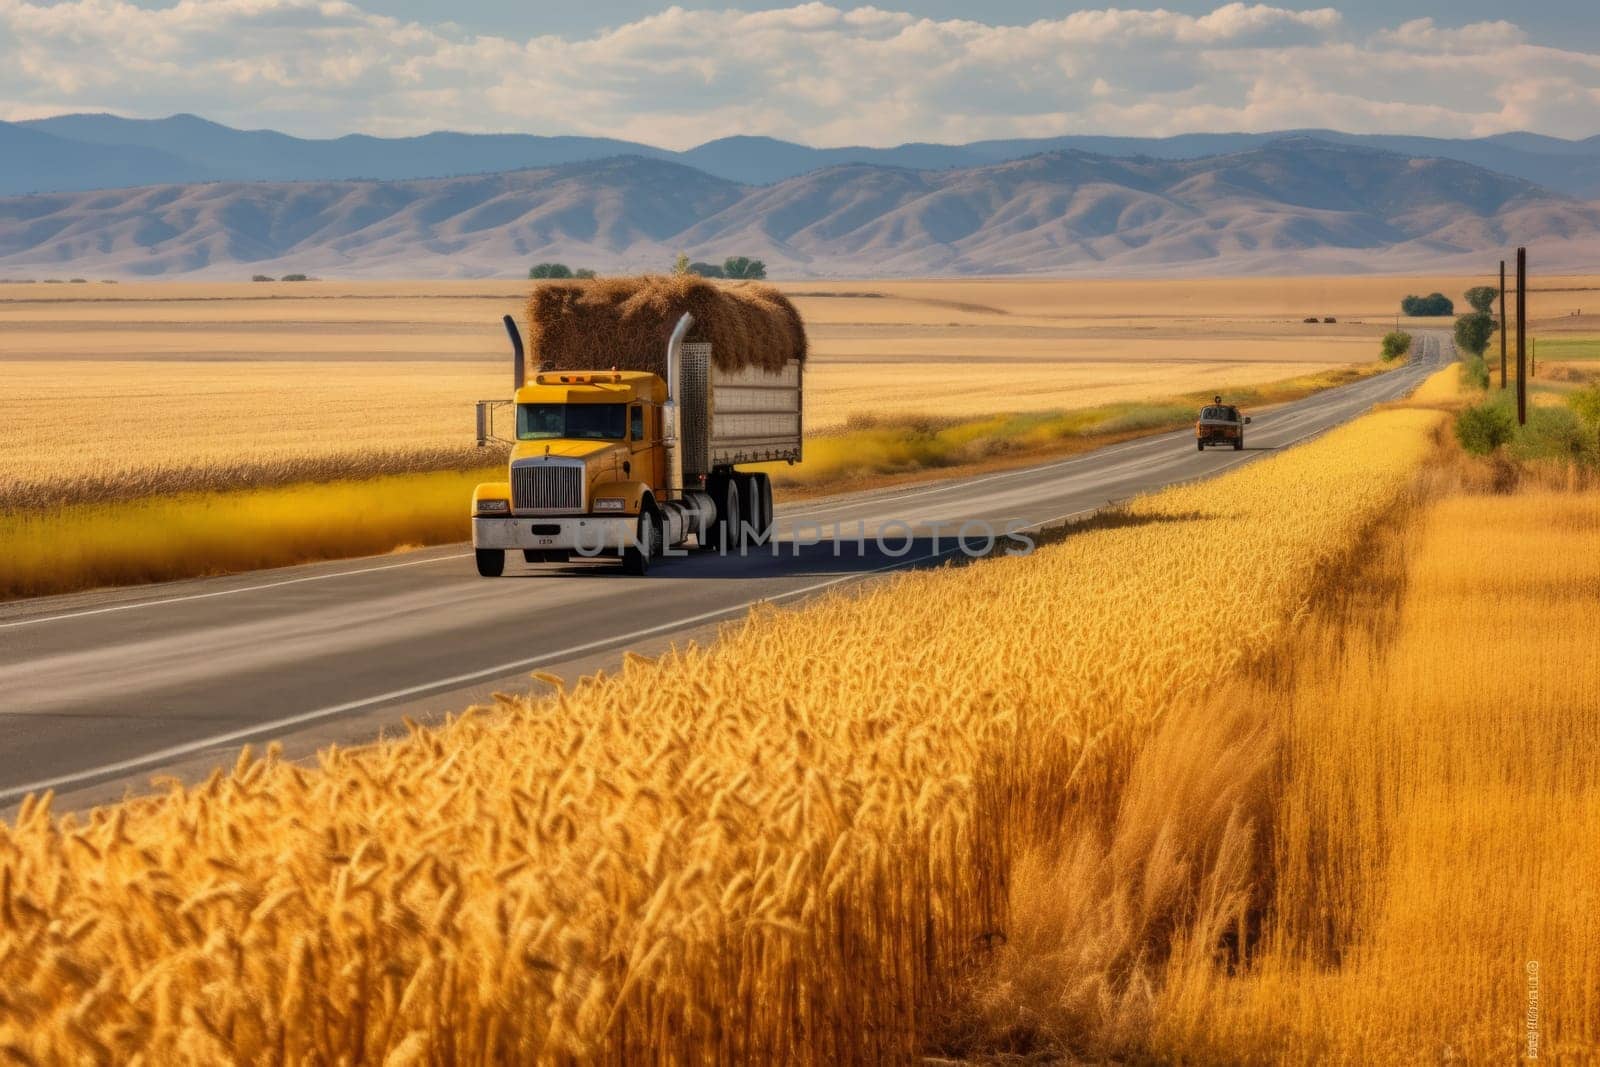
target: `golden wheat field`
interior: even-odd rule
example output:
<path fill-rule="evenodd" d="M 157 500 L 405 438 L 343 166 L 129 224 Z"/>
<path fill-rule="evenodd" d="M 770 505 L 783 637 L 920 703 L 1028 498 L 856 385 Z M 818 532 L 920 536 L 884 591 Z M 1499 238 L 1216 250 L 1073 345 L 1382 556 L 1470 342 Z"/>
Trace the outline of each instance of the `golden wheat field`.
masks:
<path fill-rule="evenodd" d="M 429 470 L 471 463 L 472 401 L 506 395 L 509 358 L 499 316 L 520 313 L 528 282 L 133 284 L 74 286 L 0 285 L 0 485 L 41 485 L 53 481 L 127 482 L 165 492 L 226 484 L 247 466 L 351 472 Z M 808 433 L 831 433 L 863 417 L 929 416 L 967 418 L 1148 400 L 1215 388 L 1243 388 L 1371 360 L 1391 309 L 1406 291 L 1437 286 L 1460 291 L 1470 279 L 1286 279 L 1276 280 L 1098 282 L 1064 281 L 863 282 L 788 286 L 806 320 L 813 344 L 806 409 Z M 1335 324 L 1302 324 L 1306 314 L 1337 317 Z"/>
<path fill-rule="evenodd" d="M 1264 1063 L 1286 1057 L 1298 1062 L 1592 1062 L 1600 1052 L 1600 900 L 1593 874 L 1600 866 L 1600 790 L 1593 773 L 1600 758 L 1600 656 L 1588 624 L 1600 576 L 1600 495 L 1535 488 L 1515 494 L 1452 494 L 1422 515 L 1398 553 L 1390 613 L 1342 613 L 1304 643 L 1288 689 L 1267 702 L 1283 755 L 1264 785 L 1274 837 L 1268 916 L 1248 972 L 1231 978 L 1206 968 L 1176 976 L 1155 1013 L 1167 1048 Z"/>
<path fill-rule="evenodd" d="M 1205 485 L 1168 490 L 1039 553 L 905 576 L 795 611 L 761 610 L 707 648 L 686 647 L 543 699 L 519 698 L 363 751 L 324 753 L 314 768 L 246 755 L 201 785 L 80 817 L 54 818 L 47 799 L 27 802 L 0 841 L 0 1049 L 25 1061 L 481 1063 L 571 1058 L 612 1062 L 902 1062 L 927 1051 L 981 1054 L 1011 1040 L 978 1011 L 1017 919 L 1008 892 L 1024 859 L 1061 842 L 1122 791 L 1129 764 L 1163 722 L 1191 720 L 1217 687 L 1282 644 L 1322 584 L 1353 567 L 1364 533 L 1409 498 L 1441 414 L 1393 409 Z M 1234 884 L 1213 876 L 1207 839 L 1189 840 L 1182 817 L 1242 821 L 1227 792 L 1170 810 L 1144 843 L 1166 860 L 1166 882 L 1139 893 L 1133 913 L 1110 908 L 1132 950 L 1160 943 L 1200 908 L 1205 938 L 1241 928 Z M 1104 1001 L 1122 970 L 1059 975 L 1061 988 Z M 1151 626 L 1151 620 L 1216 619 L 1229 625 Z"/>

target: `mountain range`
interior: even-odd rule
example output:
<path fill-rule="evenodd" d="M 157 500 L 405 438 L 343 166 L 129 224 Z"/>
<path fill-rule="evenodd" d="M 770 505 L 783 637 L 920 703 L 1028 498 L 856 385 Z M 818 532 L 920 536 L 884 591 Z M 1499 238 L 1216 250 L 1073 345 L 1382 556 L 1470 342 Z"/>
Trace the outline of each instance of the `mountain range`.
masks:
<path fill-rule="evenodd" d="M 1351 134 L 1324 130 L 1179 135 L 1165 138 L 1086 136 L 982 141 L 953 145 L 911 143 L 893 147 L 814 147 L 763 137 L 730 137 L 680 152 L 610 138 L 438 132 L 416 137 L 384 138 L 356 134 L 332 139 L 304 139 L 269 130 L 241 131 L 188 114 L 148 120 L 100 114 L 71 114 L 0 126 L 0 195 L 207 181 L 320 180 L 361 179 L 398 180 L 545 168 L 624 155 L 675 161 L 729 181 L 756 185 L 771 184 L 829 167 L 861 163 L 918 170 L 969 169 L 1059 150 L 1176 160 L 1240 153 L 1293 135 L 1421 157 L 1453 158 L 1583 199 L 1600 199 L 1600 136 L 1574 141 L 1518 132 L 1476 139 Z"/>
<path fill-rule="evenodd" d="M 761 257 L 780 276 L 1054 273 L 1311 272 L 1484 268 L 1489 252 L 1513 243 L 1540 243 L 1541 266 L 1590 263 L 1600 247 L 1600 205 L 1471 163 L 1303 136 L 1268 139 L 1236 151 L 1190 158 L 1109 155 L 1060 148 L 1020 158 L 942 169 L 844 162 L 761 183 L 729 177 L 658 155 L 627 154 L 480 175 L 389 180 L 213 181 L 0 198 L 0 273 L 229 276 L 290 271 L 349 277 L 521 276 L 532 262 L 549 258 L 608 271 L 664 269 L 679 250 L 706 260 L 735 254 Z M 1501 139 L 1505 152 L 1526 152 L 1524 141 Z M 23 132 L 55 136 L 30 123 Z"/>

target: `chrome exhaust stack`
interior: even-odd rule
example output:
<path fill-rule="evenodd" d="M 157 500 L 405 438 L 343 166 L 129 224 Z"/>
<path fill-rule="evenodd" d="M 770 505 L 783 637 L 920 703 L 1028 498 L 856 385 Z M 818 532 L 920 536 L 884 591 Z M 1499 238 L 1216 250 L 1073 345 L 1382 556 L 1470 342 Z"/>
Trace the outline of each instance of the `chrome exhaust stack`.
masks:
<path fill-rule="evenodd" d="M 692 314 L 685 312 L 679 320 L 672 333 L 667 346 L 667 399 L 664 408 L 669 488 L 681 494 L 685 488 L 683 484 L 681 415 L 678 402 L 681 383 L 682 344 L 694 321 Z"/>
<path fill-rule="evenodd" d="M 514 390 L 519 390 L 524 387 L 526 370 L 525 361 L 525 352 L 522 338 L 513 316 L 508 314 L 503 317 L 503 323 L 509 338 L 512 347 L 514 364 L 513 373 Z"/>

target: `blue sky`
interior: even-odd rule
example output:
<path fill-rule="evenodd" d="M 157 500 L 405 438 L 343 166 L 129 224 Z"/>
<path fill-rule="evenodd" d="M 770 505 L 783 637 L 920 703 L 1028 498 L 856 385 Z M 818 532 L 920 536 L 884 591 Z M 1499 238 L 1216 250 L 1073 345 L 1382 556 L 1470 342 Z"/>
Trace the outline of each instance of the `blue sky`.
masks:
<path fill-rule="evenodd" d="M 413 0 L 203 0 L 141 5 L 125 0 L 0 0 L 0 118 L 13 120 L 71 111 L 111 111 L 143 117 L 190 111 L 236 126 L 276 128 L 311 137 L 360 131 L 393 136 L 440 129 L 614 136 L 678 148 L 733 134 L 763 134 L 816 144 L 878 144 L 1085 133 L 1140 135 L 1310 127 L 1447 136 L 1478 136 L 1519 129 L 1569 137 L 1600 134 L 1600 25 L 1591 1 L 1539 4 L 1357 2 L 1317 6 L 1174 1 L 1109 8 L 1022 0 L 879 0 L 871 7 L 840 0 L 732 0 L 672 7 L 640 0 L 601 4 L 463 0 L 446 8 Z"/>

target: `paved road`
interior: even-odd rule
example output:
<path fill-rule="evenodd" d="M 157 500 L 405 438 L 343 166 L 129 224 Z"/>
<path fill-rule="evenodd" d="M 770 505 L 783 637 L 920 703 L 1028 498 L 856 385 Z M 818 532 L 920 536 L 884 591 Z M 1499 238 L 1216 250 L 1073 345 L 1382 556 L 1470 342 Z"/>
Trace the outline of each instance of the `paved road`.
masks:
<path fill-rule="evenodd" d="M 194 778 L 247 742 L 281 741 L 293 756 L 330 742 L 360 743 L 396 726 L 404 713 L 429 719 L 505 690 L 527 691 L 531 670 L 573 676 L 614 663 L 625 648 L 649 652 L 688 637 L 704 637 L 760 600 L 790 602 L 875 573 L 957 557 L 956 528 L 971 520 L 1039 527 L 1166 485 L 1211 476 L 1306 439 L 1410 390 L 1450 352 L 1448 338 L 1428 333 L 1407 367 L 1255 416 L 1244 450 L 1196 450 L 1188 430 L 1151 437 L 1024 469 L 799 503 L 778 509 L 778 556 L 766 551 L 744 559 L 697 555 L 663 562 L 646 578 L 628 578 L 606 563 L 524 567 L 517 560 L 500 580 L 478 579 L 466 545 L 400 555 L 0 605 L 0 808 L 12 806 L 27 792 L 52 787 L 68 808 L 102 802 L 142 787 L 158 772 Z M 855 541 L 795 547 L 811 537 L 811 524 L 867 534 L 866 550 L 858 555 Z M 908 541 L 896 520 L 915 524 Z"/>

